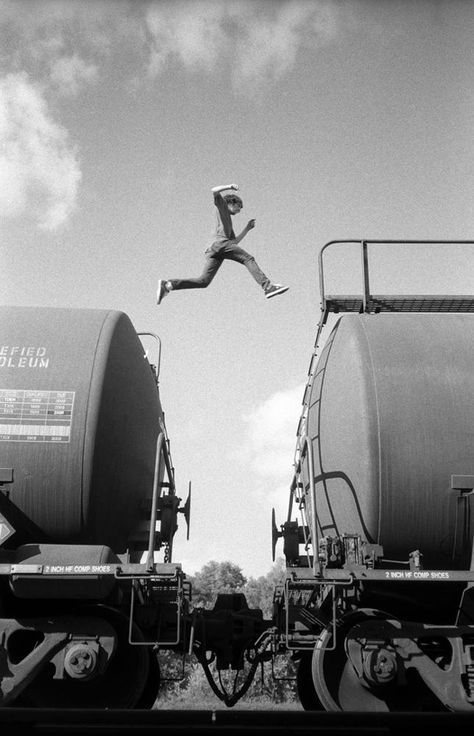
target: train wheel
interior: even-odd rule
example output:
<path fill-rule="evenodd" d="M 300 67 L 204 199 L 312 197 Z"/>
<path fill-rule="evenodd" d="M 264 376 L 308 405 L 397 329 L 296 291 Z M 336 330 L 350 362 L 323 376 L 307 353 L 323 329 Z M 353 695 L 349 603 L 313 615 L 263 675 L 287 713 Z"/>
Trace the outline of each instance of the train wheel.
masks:
<path fill-rule="evenodd" d="M 298 696 L 304 710 L 315 711 L 322 711 L 324 708 L 316 693 L 313 682 L 312 671 L 312 651 L 306 651 L 301 654 L 298 664 L 296 681 Z"/>
<path fill-rule="evenodd" d="M 346 652 L 346 635 L 353 626 L 366 620 L 376 618 L 385 620 L 392 617 L 385 613 L 374 609 L 360 609 L 345 616 L 336 626 L 336 641 L 334 642 L 332 626 L 323 632 L 313 652 L 312 671 L 316 693 L 326 711 L 376 711 L 380 712 L 422 710 L 426 693 L 424 684 L 416 681 L 400 685 L 396 677 L 388 678 L 386 683 L 376 687 L 372 687 L 359 677 Z M 396 659 L 394 654 L 390 666 L 396 671 Z M 384 656 L 386 660 L 390 656 L 388 649 Z"/>
<path fill-rule="evenodd" d="M 134 706 L 135 709 L 151 709 L 157 699 L 160 685 L 160 669 L 158 659 L 152 649 L 145 647 L 149 657 L 149 665 L 148 676 L 142 693 L 139 699 Z"/>
<path fill-rule="evenodd" d="M 129 619 L 117 610 L 102 606 L 95 606 L 83 611 L 85 615 L 101 617 L 113 626 L 116 637 L 116 649 L 105 671 L 89 680 L 80 680 L 68 677 L 61 679 L 53 679 L 52 668 L 46 667 L 24 691 L 14 705 L 37 707 L 114 709 L 151 708 L 156 698 L 159 685 L 159 672 L 158 663 L 149 646 L 130 645 L 128 641 Z M 141 631 L 133 625 L 133 640 L 141 640 Z"/>

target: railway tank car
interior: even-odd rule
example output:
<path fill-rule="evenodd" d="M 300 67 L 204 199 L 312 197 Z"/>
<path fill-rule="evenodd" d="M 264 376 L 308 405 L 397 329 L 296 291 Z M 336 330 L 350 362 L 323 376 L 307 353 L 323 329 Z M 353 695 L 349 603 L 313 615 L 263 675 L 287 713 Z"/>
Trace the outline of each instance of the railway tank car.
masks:
<path fill-rule="evenodd" d="M 423 566 L 442 569 L 467 563 L 455 551 L 457 499 L 450 490 L 451 474 L 469 475 L 473 469 L 472 448 L 474 444 L 474 374 L 472 370 L 474 347 L 474 320 L 467 314 L 393 314 L 367 315 L 351 314 L 340 318 L 323 353 L 320 379 L 311 388 L 306 432 L 311 443 L 315 467 L 318 524 L 321 536 L 339 537 L 349 528 L 369 542 L 382 544 L 386 558 L 403 559 L 415 540 L 423 555 Z"/>
<path fill-rule="evenodd" d="M 287 566 L 286 582 L 275 593 L 275 621 L 283 644 L 298 660 L 298 693 L 305 709 L 336 711 L 446 710 L 471 712 L 474 706 L 474 665 L 472 645 L 474 635 L 472 494 L 474 487 L 474 313 L 474 295 L 374 295 L 370 290 L 369 253 L 381 243 L 395 245 L 401 241 L 331 241 L 320 253 L 321 313 L 299 423 L 287 521 L 278 529 L 273 518 L 273 546 L 282 536 Z M 362 250 L 363 282 L 360 294 L 327 295 L 323 267 L 326 250 L 347 242 Z M 415 246 L 438 248 L 440 241 L 405 241 Z M 472 245 L 470 241 L 442 241 L 447 248 L 455 244 Z M 318 350 L 324 328 L 328 333 L 322 351 Z M 335 323 L 329 331 L 328 318 L 334 314 Z"/>
<path fill-rule="evenodd" d="M 2 412 L 0 430 L 2 465 L 13 469 L 14 477 L 9 496 L 10 500 L 38 529 L 39 534 L 53 543 L 106 544 L 117 552 L 126 551 L 128 534 L 138 522 L 141 502 L 150 494 L 153 478 L 156 443 L 162 411 L 152 372 L 144 359 L 139 339 L 128 318 L 120 312 L 52 309 L 4 308 L 0 313 L 0 328 L 3 344 L 0 349 Z"/>
<path fill-rule="evenodd" d="M 172 544 L 178 510 L 189 520 L 189 505 L 180 509 L 158 384 L 159 364 L 150 364 L 140 337 L 125 312 L 110 310 L 13 307 L 0 307 L 0 624 L 1 638 L 0 705 L 119 708 L 152 707 L 159 687 L 159 667 L 154 650 L 161 639 L 171 644 L 179 642 L 179 621 L 186 609 L 189 596 L 181 566 L 172 562 Z"/>

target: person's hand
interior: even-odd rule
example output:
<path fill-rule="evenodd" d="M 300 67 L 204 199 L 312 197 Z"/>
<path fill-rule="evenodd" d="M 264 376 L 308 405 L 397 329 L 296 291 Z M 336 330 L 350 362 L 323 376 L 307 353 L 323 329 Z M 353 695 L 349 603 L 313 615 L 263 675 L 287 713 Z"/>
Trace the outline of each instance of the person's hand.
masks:
<path fill-rule="evenodd" d="M 236 191 L 240 188 L 239 187 L 238 185 L 234 183 L 235 184 L 231 184 L 229 188 Z"/>
<path fill-rule="evenodd" d="M 256 220 L 254 219 L 252 219 L 248 221 L 247 226 L 248 229 L 253 229 L 255 226 Z"/>

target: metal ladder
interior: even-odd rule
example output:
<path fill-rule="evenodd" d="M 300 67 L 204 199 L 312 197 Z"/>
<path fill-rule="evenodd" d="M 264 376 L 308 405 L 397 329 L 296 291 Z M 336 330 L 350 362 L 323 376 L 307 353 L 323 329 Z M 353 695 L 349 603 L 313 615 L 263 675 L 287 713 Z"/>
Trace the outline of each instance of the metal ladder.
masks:
<path fill-rule="evenodd" d="M 142 520 L 132 533 L 128 542 L 134 549 L 135 554 L 146 554 L 146 562 L 147 570 L 153 572 L 156 552 L 164 546 L 164 563 L 170 563 L 172 559 L 172 549 L 176 518 L 178 513 L 183 513 L 188 527 L 187 538 L 189 538 L 191 484 L 189 483 L 188 498 L 183 508 L 178 507 L 181 499 L 176 496 L 175 471 L 171 458 L 170 443 L 165 424 L 165 413 L 160 419 L 156 443 L 153 485 L 152 495 L 145 500 Z M 140 339 L 144 337 L 152 337 L 156 344 L 156 358 L 154 362 L 150 360 L 148 350 L 144 350 L 144 359 L 149 363 L 158 391 L 161 359 L 161 340 L 157 334 L 150 332 L 140 332 L 136 334 Z M 161 531 L 156 530 L 157 521 L 161 521 Z M 162 495 L 162 488 L 169 488 L 168 494 Z M 166 470 L 167 481 L 164 480 Z"/>

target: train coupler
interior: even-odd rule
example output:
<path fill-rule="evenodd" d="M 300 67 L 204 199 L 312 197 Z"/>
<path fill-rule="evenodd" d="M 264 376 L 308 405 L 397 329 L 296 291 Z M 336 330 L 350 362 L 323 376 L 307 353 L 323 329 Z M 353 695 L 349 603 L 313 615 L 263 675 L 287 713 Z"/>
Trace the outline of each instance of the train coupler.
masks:
<path fill-rule="evenodd" d="M 252 682 L 259 665 L 271 658 L 272 654 L 269 650 L 273 640 L 271 626 L 271 621 L 264 620 L 261 609 L 249 609 L 244 594 L 218 594 L 213 610 L 197 609 L 193 610 L 193 650 L 204 671 L 209 684 L 217 697 L 224 702 L 226 706 L 231 707 L 246 693 Z"/>
<path fill-rule="evenodd" d="M 198 609 L 193 612 L 195 620 L 194 631 L 194 647 L 197 651 L 211 652 L 216 661 L 217 670 L 241 670 L 244 664 L 244 653 L 252 648 L 261 635 L 269 626 L 271 622 L 264 621 L 261 609 L 249 609 L 245 595 L 238 593 L 231 594 L 218 594 L 213 610 Z"/>

